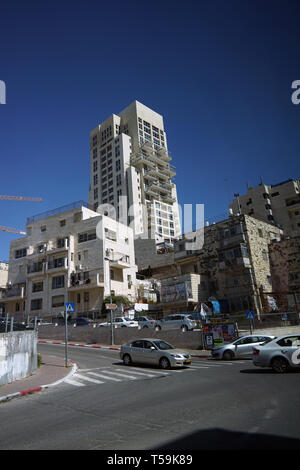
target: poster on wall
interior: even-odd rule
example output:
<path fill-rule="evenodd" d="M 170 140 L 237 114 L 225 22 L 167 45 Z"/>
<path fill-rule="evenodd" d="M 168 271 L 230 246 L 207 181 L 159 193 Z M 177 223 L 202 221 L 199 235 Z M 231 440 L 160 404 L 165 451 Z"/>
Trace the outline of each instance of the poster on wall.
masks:
<path fill-rule="evenodd" d="M 161 289 L 161 301 L 164 302 L 175 302 L 189 300 L 187 299 L 192 298 L 192 295 L 191 282 L 185 282 L 172 285 L 166 286 L 162 286 Z"/>

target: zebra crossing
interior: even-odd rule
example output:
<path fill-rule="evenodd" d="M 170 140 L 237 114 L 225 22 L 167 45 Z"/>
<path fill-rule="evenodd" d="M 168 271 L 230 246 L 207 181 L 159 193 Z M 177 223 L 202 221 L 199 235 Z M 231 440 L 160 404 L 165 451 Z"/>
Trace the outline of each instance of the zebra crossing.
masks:
<path fill-rule="evenodd" d="M 202 360 L 186 368 L 180 369 L 154 370 L 151 368 L 133 367 L 127 368 L 123 366 L 111 366 L 89 369 L 78 369 L 76 373 L 71 377 L 64 380 L 64 382 L 75 387 L 82 387 L 90 385 L 102 385 L 110 383 L 118 383 L 126 381 L 132 381 L 159 378 L 179 374 L 191 373 L 196 371 L 200 371 L 204 369 L 212 369 L 231 367 L 235 364 L 242 364 L 247 361 L 230 361 L 216 363 L 210 360 L 202 361 Z"/>

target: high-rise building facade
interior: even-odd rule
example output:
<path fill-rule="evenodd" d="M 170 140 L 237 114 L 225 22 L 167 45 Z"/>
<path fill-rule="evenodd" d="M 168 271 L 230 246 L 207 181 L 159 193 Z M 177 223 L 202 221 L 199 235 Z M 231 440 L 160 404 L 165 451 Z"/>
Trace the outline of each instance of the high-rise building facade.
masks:
<path fill-rule="evenodd" d="M 261 181 L 257 187 L 248 187 L 246 195 L 236 195 L 230 207 L 234 214 L 242 213 L 243 214 L 251 215 L 278 226 L 283 229 L 285 235 L 290 236 L 300 236 L 300 180 L 290 179 L 273 185 L 266 185 Z"/>
<path fill-rule="evenodd" d="M 162 116 L 137 101 L 135 101 L 117 115 L 113 114 L 92 131 L 90 137 L 90 179 L 89 202 L 95 209 L 106 204 L 113 206 L 117 219 L 133 228 L 135 236 L 141 236 L 155 238 L 156 243 L 165 242 L 173 242 L 181 233 L 176 187 L 172 180 L 176 173 L 174 168 L 170 163 L 171 159 L 167 146 L 167 140 Z"/>

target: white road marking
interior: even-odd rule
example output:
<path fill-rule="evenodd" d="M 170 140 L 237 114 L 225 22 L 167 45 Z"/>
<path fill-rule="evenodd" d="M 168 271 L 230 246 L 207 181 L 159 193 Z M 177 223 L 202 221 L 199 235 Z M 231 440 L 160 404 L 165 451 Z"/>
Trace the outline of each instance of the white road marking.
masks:
<path fill-rule="evenodd" d="M 89 375 L 92 375 L 96 377 L 102 378 L 108 380 L 119 382 L 123 381 L 122 380 L 122 379 L 115 378 L 106 376 L 98 373 L 92 372 L 88 372 Z"/>
<path fill-rule="evenodd" d="M 130 373 L 134 374 L 139 375 L 150 377 L 155 377 L 155 375 L 147 373 L 141 372 L 139 372 L 131 370 Z M 114 369 L 117 371 L 123 372 L 123 369 Z"/>
<path fill-rule="evenodd" d="M 133 376 L 117 373 L 118 372 L 106 371 L 106 373 L 116 375 L 122 377 L 129 378 L 135 380 L 138 378 Z"/>
<path fill-rule="evenodd" d="M 81 379 L 81 380 L 90 382 L 98 384 L 102 384 L 105 382 L 99 381 L 100 380 L 89 378 L 91 377 L 84 376 L 80 374 L 76 373 L 75 376 L 77 378 Z"/>

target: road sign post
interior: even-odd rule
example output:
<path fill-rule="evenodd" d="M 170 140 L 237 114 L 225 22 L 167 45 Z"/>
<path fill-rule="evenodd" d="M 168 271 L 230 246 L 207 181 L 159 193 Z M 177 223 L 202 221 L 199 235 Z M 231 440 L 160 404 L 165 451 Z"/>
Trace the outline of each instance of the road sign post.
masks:
<path fill-rule="evenodd" d="M 65 303 L 65 311 L 61 313 L 63 314 L 65 318 L 65 367 L 68 367 L 68 326 L 67 322 L 69 314 L 69 313 L 73 313 L 75 310 L 74 303 L 72 303 L 68 302 L 70 303 Z"/>
<path fill-rule="evenodd" d="M 248 310 L 247 312 L 246 310 L 246 318 L 249 320 L 250 324 L 250 334 L 252 334 L 254 329 L 254 326 L 253 321 L 255 317 L 255 312 L 253 311 Z"/>

